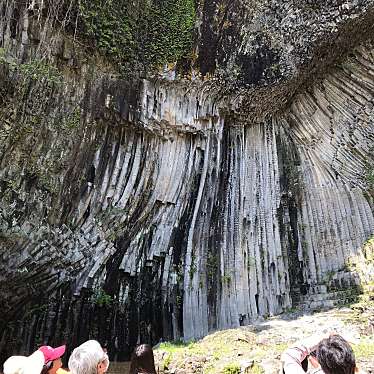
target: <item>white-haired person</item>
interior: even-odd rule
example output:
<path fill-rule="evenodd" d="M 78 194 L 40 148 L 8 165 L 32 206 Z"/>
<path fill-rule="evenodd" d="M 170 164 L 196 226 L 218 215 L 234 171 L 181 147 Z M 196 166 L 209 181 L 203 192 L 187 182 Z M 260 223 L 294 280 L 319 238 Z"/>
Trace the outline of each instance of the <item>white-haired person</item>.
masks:
<path fill-rule="evenodd" d="M 109 365 L 109 359 L 107 354 L 96 340 L 89 340 L 74 349 L 69 359 L 68 366 L 71 374 L 103 374 L 107 372 Z"/>

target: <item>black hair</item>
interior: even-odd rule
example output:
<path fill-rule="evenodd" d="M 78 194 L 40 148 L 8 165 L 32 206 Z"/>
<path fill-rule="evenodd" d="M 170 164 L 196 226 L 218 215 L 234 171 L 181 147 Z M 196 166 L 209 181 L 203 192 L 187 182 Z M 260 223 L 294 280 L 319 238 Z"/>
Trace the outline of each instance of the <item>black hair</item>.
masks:
<path fill-rule="evenodd" d="M 153 351 L 151 346 L 147 344 L 143 344 L 136 347 L 132 355 L 130 369 L 130 374 L 137 374 L 138 372 L 150 374 L 156 374 L 156 370 L 155 368 Z"/>
<path fill-rule="evenodd" d="M 42 369 L 41 374 L 47 374 L 50 369 L 51 369 L 53 365 L 53 361 L 47 361 L 49 362 L 45 363 Z"/>
<path fill-rule="evenodd" d="M 316 356 L 318 361 L 321 366 L 322 370 L 327 374 L 354 374 L 356 365 L 354 353 L 350 345 L 344 338 L 339 335 L 333 335 L 328 338 L 321 341 L 317 348 L 317 352 Z"/>

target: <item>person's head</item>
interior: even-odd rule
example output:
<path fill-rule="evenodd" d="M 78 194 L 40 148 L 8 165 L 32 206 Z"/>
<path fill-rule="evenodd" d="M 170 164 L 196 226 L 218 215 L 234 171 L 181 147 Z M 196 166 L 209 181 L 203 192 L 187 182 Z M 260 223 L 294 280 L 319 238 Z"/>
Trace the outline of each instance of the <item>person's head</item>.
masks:
<path fill-rule="evenodd" d="M 102 374 L 107 372 L 109 365 L 109 360 L 108 356 L 104 351 L 99 342 L 93 340 L 89 340 L 82 344 L 78 347 L 74 349 L 69 359 L 68 366 L 72 374 Z"/>
<path fill-rule="evenodd" d="M 64 354 L 66 349 L 65 345 L 55 348 L 53 348 L 49 346 L 43 346 L 38 349 L 43 353 L 44 357 L 44 365 L 41 374 L 56 374 L 57 370 L 61 368 L 62 367 L 62 363 L 61 358 Z"/>
<path fill-rule="evenodd" d="M 153 351 L 151 346 L 147 344 L 143 344 L 136 347 L 132 355 L 131 362 L 130 370 L 130 374 L 141 372 L 141 373 L 152 374 L 156 374 Z"/>
<path fill-rule="evenodd" d="M 354 352 L 349 344 L 344 338 L 339 335 L 331 335 L 331 336 L 321 341 L 318 346 L 316 354 L 316 357 L 323 371 L 327 374 L 354 374 L 356 365 L 355 360 Z"/>
<path fill-rule="evenodd" d="M 27 357 L 23 356 L 13 356 L 9 358 L 4 362 L 3 369 L 3 374 L 40 374 L 44 364 L 44 357 L 41 351 L 36 351 L 31 355 Z"/>

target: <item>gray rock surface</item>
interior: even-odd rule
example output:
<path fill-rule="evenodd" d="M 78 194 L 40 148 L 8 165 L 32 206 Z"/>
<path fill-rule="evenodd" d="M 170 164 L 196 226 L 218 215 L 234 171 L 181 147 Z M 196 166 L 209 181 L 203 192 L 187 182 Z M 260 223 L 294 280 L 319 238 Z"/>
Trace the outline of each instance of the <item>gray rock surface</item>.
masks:
<path fill-rule="evenodd" d="M 333 305 L 341 290 L 354 294 L 363 282 L 373 281 L 373 269 L 362 272 L 350 267 L 352 259 L 366 262 L 360 248 L 374 234 L 373 189 L 367 176 L 373 165 L 374 127 L 373 114 L 374 60 L 372 2 L 274 2 L 221 2 L 223 8 L 198 8 L 198 65 L 192 67 L 190 80 L 168 70 L 158 76 L 124 78 L 103 58 L 91 55 L 51 18 L 33 16 L 16 1 L 1 2 L 0 133 L 0 286 L 2 305 L 0 350 L 3 356 L 18 351 L 26 351 L 43 342 L 54 344 L 66 340 L 71 348 L 89 337 L 96 337 L 107 344 L 114 359 L 126 359 L 136 342 L 200 338 L 212 330 L 246 325 L 262 316 L 275 315 L 299 303 L 314 308 Z M 222 30 L 211 30 L 211 19 L 228 6 Z M 206 47 L 208 35 L 217 42 L 216 50 Z"/>

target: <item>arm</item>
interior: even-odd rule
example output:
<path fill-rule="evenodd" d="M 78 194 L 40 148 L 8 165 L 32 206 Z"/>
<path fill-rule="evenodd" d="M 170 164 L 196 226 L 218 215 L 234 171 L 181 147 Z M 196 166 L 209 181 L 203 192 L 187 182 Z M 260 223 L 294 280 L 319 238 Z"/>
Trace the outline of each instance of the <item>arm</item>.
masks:
<path fill-rule="evenodd" d="M 317 348 L 319 342 L 327 336 L 315 335 L 313 336 L 295 344 L 295 345 L 289 348 L 282 354 L 281 359 L 283 366 L 285 374 L 306 374 L 301 365 L 301 362 L 313 351 Z"/>

